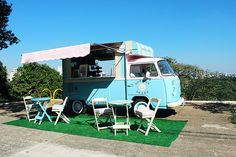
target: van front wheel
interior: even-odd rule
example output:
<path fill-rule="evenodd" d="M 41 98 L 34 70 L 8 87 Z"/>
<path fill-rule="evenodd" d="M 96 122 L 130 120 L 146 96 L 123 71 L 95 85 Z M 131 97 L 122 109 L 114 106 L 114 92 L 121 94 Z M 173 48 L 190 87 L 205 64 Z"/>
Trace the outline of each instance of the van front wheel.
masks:
<path fill-rule="evenodd" d="M 133 109 L 132 110 L 133 115 L 134 114 L 136 110 L 137 110 L 140 105 L 142 105 L 147 106 L 147 102 L 143 99 L 138 99 L 134 100 L 134 101 L 132 105 Z"/>

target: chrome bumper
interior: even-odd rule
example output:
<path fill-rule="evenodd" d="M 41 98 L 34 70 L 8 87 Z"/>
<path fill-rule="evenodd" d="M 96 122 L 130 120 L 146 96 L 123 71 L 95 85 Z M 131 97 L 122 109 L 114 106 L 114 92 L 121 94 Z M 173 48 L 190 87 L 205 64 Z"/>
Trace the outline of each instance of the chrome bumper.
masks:
<path fill-rule="evenodd" d="M 174 102 L 170 103 L 169 102 L 167 106 L 171 108 L 174 107 L 182 105 L 184 102 L 184 98 L 179 99 L 181 100 Z"/>

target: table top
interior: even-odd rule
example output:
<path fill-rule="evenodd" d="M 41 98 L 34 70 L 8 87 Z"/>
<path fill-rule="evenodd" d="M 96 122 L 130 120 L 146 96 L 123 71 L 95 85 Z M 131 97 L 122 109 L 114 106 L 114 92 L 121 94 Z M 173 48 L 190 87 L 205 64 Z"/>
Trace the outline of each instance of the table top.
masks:
<path fill-rule="evenodd" d="M 134 101 L 130 100 L 115 100 L 107 102 L 111 105 L 123 105 L 130 104 Z"/>
<path fill-rule="evenodd" d="M 34 97 L 33 99 L 32 97 L 32 101 L 46 101 L 50 100 L 50 97 L 44 97 L 38 98 Z"/>

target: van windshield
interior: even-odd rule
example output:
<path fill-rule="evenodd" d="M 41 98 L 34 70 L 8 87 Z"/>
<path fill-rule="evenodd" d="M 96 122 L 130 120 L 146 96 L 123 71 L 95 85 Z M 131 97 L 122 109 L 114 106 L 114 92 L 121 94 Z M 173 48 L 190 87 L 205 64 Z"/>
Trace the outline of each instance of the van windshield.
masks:
<path fill-rule="evenodd" d="M 162 75 L 175 75 L 175 74 L 173 70 L 169 64 L 166 60 L 162 60 L 157 63 L 159 68 Z"/>

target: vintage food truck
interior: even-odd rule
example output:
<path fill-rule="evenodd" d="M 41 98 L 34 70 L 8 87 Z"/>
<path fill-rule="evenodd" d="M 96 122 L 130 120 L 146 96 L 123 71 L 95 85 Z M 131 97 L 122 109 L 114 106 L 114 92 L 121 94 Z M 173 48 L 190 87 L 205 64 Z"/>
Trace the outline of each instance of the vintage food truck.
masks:
<path fill-rule="evenodd" d="M 93 98 L 98 97 L 105 97 L 109 100 L 134 100 L 132 105 L 135 109 L 140 102 L 147 103 L 150 97 L 155 97 L 161 99 L 161 103 L 159 108 L 165 109 L 181 105 L 184 100 L 180 95 L 181 94 L 180 87 L 180 81 L 177 75 L 176 75 L 167 61 L 161 58 L 155 58 L 154 55 L 153 49 L 150 47 L 134 41 L 126 41 L 122 42 L 118 42 L 99 44 L 83 44 L 75 46 L 54 49 L 34 52 L 30 53 L 26 53 L 22 55 L 22 63 L 38 62 L 40 61 L 56 59 L 62 59 L 63 75 L 63 96 L 69 96 L 70 103 L 67 104 L 67 108 L 71 109 L 73 112 L 78 114 L 82 112 Z"/>

